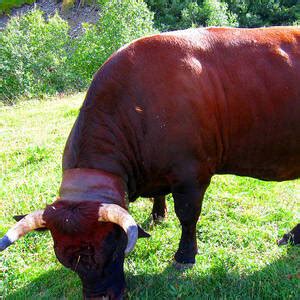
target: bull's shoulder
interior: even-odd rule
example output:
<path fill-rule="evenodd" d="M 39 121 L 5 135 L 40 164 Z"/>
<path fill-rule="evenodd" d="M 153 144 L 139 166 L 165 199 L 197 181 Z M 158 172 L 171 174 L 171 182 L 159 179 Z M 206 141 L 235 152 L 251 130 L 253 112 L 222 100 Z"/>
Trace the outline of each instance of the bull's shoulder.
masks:
<path fill-rule="evenodd" d="M 88 93 L 94 96 L 99 95 L 105 89 L 115 93 L 135 78 L 136 74 L 147 73 L 161 70 L 167 66 L 174 66 L 180 62 L 188 53 L 194 51 L 195 47 L 204 49 L 210 45 L 205 37 L 207 34 L 207 30 L 194 30 L 192 29 L 160 34 L 156 34 L 140 38 L 135 40 L 130 43 L 125 45 L 111 55 L 94 76 L 94 78 Z"/>

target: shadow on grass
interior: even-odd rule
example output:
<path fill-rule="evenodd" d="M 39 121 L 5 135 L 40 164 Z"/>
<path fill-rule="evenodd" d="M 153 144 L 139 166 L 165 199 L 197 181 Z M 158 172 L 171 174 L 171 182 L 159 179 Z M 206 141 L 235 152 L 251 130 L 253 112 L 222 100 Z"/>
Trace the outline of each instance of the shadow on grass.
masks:
<path fill-rule="evenodd" d="M 300 299 L 300 247 L 289 247 L 287 255 L 273 262 L 260 270 L 244 276 L 237 272 L 228 271 L 224 262 L 214 267 L 209 269 L 205 275 L 199 275 L 194 270 L 182 271 L 177 271 L 171 264 L 160 274 L 134 276 L 130 274 L 127 275 L 128 293 L 129 297 L 133 299 L 234 299 Z"/>
<path fill-rule="evenodd" d="M 133 299 L 241 299 L 300 299 L 300 247 L 290 247 L 286 256 L 273 262 L 260 270 L 244 276 L 236 272 L 226 270 L 225 263 L 220 262 L 220 265 L 216 266 L 207 270 L 205 274 L 199 275 L 193 269 L 185 271 L 176 271 L 171 264 L 161 274 L 146 274 L 138 275 L 126 274 L 128 290 L 126 298 Z M 68 270 L 62 268 L 54 271 L 49 271 L 27 285 L 7 295 L 6 299 L 81 299 L 81 283 L 75 274 Z"/>
<path fill-rule="evenodd" d="M 81 283 L 79 279 L 76 274 L 65 268 L 61 267 L 60 269 L 54 270 L 49 271 L 40 276 L 26 285 L 13 292 L 9 293 L 4 299 L 42 299 L 81 299 L 82 292 L 81 289 Z"/>

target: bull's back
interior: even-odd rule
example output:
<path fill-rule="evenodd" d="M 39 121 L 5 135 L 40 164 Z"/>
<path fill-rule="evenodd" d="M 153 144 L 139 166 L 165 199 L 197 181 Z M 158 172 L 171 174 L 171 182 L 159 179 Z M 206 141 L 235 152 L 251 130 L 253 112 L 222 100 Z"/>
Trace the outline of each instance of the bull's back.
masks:
<path fill-rule="evenodd" d="M 148 106 L 146 110 L 152 112 L 145 118 L 149 129 L 145 138 L 146 142 L 162 146 L 154 148 L 149 159 L 157 162 L 158 169 L 167 160 L 169 167 L 174 160 L 177 168 L 180 164 L 193 172 L 217 173 L 231 173 L 271 180 L 284 180 L 300 177 L 300 29 L 289 27 L 287 28 L 253 29 L 229 29 L 215 28 L 175 32 L 138 41 L 144 48 L 144 52 L 139 59 L 144 71 L 137 71 L 134 81 L 141 89 Z M 140 108 L 144 111 L 145 101 Z"/>

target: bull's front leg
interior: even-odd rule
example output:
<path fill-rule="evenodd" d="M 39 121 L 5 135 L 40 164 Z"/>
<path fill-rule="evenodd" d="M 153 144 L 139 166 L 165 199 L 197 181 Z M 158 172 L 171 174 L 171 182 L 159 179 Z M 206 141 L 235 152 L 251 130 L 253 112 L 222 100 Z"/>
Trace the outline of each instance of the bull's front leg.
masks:
<path fill-rule="evenodd" d="M 175 209 L 176 214 L 181 224 L 182 229 L 182 233 L 178 249 L 175 255 L 176 267 L 192 266 L 195 262 L 195 256 L 197 253 L 196 226 L 199 216 L 201 212 L 202 203 L 204 194 L 208 184 L 198 185 L 183 184 L 185 185 L 176 186 L 173 190 L 172 194 L 174 199 Z"/>

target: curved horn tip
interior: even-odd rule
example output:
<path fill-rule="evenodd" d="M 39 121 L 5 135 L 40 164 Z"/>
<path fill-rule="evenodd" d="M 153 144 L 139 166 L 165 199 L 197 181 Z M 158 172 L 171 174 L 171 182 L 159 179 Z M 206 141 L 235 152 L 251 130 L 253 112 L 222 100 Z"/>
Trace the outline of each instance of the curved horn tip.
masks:
<path fill-rule="evenodd" d="M 126 234 L 128 242 L 125 251 L 125 255 L 132 251 L 135 245 L 138 238 L 138 227 L 132 216 L 131 216 L 127 210 L 116 204 L 109 204 L 103 203 L 99 209 L 98 216 L 99 214 L 98 220 L 105 222 L 111 222 L 117 224 L 122 227 Z"/>
<path fill-rule="evenodd" d="M 7 235 L 3 235 L 5 236 L 1 239 L 0 240 L 0 251 L 1 251 L 5 250 L 8 247 L 13 243 L 9 238 Z"/>
<path fill-rule="evenodd" d="M 128 242 L 127 246 L 125 250 L 125 255 L 127 255 L 132 251 L 135 246 L 136 242 L 138 238 L 138 229 L 137 225 L 130 225 L 127 231 Z"/>

